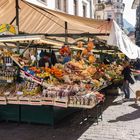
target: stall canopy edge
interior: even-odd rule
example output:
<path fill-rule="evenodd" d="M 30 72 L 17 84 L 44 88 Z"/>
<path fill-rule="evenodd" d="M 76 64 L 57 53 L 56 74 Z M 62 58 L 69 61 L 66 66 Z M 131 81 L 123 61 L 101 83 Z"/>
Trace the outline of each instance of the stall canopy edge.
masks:
<path fill-rule="evenodd" d="M 69 23 L 68 24 L 68 33 L 97 33 L 106 34 L 110 32 L 111 25 L 112 23 L 111 21 L 99 20 L 92 19 L 74 16 L 66 14 L 61 12 L 55 11 L 48 9 L 44 6 L 40 5 L 39 6 L 32 3 L 31 4 L 31 0 L 20 0 L 19 3 L 19 28 L 20 32 L 24 33 L 35 34 L 33 33 L 40 34 L 38 33 L 49 34 L 64 34 L 65 32 L 65 22 Z M 16 14 L 15 11 L 15 0 L 1 0 L 0 3 L 0 24 L 4 23 L 8 23 L 9 24 L 14 19 Z M 16 21 L 13 21 L 12 25 L 16 25 L 15 22 Z"/>

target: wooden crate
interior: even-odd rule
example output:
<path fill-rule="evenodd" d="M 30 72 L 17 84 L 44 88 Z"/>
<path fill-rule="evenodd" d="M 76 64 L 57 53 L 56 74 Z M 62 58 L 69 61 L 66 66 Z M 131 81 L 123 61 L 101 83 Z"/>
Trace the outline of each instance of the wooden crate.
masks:
<path fill-rule="evenodd" d="M 6 98 L 1 96 L 0 99 L 0 105 L 6 105 L 7 103 Z"/>
<path fill-rule="evenodd" d="M 30 98 L 28 97 L 21 97 L 23 96 L 19 97 L 19 104 L 24 105 L 30 105 Z"/>
<path fill-rule="evenodd" d="M 62 98 L 58 98 L 54 99 L 54 106 L 62 107 L 67 108 L 68 106 L 68 99 Z"/>
<path fill-rule="evenodd" d="M 7 103 L 10 104 L 19 104 L 19 101 L 17 97 L 6 97 Z"/>
<path fill-rule="evenodd" d="M 54 99 L 49 97 L 45 97 L 41 99 L 41 104 L 44 105 L 54 105 Z"/>
<path fill-rule="evenodd" d="M 29 101 L 29 104 L 32 105 L 42 105 L 41 98 L 33 98 L 31 97 Z"/>

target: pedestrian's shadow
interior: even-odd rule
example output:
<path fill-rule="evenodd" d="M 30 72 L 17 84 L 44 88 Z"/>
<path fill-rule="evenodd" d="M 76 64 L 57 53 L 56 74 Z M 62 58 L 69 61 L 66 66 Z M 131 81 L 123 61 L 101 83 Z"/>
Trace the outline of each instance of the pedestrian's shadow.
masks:
<path fill-rule="evenodd" d="M 107 122 L 112 123 L 122 121 L 129 121 L 134 120 L 140 118 L 140 106 L 139 106 L 136 104 L 130 104 L 132 105 L 128 105 L 130 106 L 136 109 L 136 110 L 130 113 L 117 117 L 116 120 L 111 120 Z"/>
<path fill-rule="evenodd" d="M 126 102 L 135 102 L 135 98 L 130 98 L 129 101 L 125 101 L 122 99 L 112 103 L 111 106 L 120 105 Z"/>

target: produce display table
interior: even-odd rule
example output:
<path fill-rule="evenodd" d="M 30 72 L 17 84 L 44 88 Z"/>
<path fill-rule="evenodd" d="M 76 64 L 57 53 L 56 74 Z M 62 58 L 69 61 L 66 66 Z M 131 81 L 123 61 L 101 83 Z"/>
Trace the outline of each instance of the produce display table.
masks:
<path fill-rule="evenodd" d="M 1 69 L 0 80 L 4 80 L 6 82 L 2 82 L 0 86 L 0 106 L 1 104 L 0 113 L 0 118 L 1 120 L 21 122 L 41 123 L 53 125 L 75 111 L 83 109 L 84 110 L 89 110 L 95 108 L 97 111 L 95 116 L 91 116 L 98 121 L 99 114 L 101 114 L 102 106 L 100 103 L 104 100 L 104 95 L 98 91 L 100 91 L 105 88 L 112 84 L 112 80 L 120 75 L 122 68 L 122 66 L 114 63 L 107 65 L 101 62 L 96 62 L 96 59 L 91 50 L 95 47 L 93 41 L 89 41 L 87 45 L 84 49 L 80 54 L 80 60 L 75 59 L 78 55 L 78 51 L 75 57 L 73 56 L 72 60 L 64 64 L 62 63 L 57 63 L 53 66 L 49 67 L 47 66 L 39 67 L 38 65 L 34 65 L 26 58 L 19 54 L 17 56 L 13 51 L 9 52 L 7 49 L 1 50 L 3 55 L 0 59 L 1 59 L 2 66 L 0 68 Z M 60 55 L 64 57 L 67 54 L 72 54 L 71 50 L 69 46 L 62 46 L 59 51 Z M 22 80 L 17 80 L 19 76 Z M 16 67 L 12 65 L 16 63 Z M 7 67 L 6 63 L 10 64 Z M 10 80 L 13 83 L 9 83 Z"/>
<path fill-rule="evenodd" d="M 99 101 L 92 105 L 93 106 L 84 105 L 84 106 L 79 104 L 79 105 L 70 104 L 66 107 L 65 107 L 62 105 L 59 108 L 59 104 L 58 106 L 44 105 L 39 105 L 38 102 L 34 103 L 34 105 L 30 104 L 26 105 L 27 102 L 26 102 L 24 98 L 23 104 L 19 104 L 19 103 L 16 98 L 14 100 L 13 98 L 1 97 L 0 104 L 1 102 L 0 109 L 0 120 L 3 121 L 14 121 L 20 123 L 20 122 L 37 123 L 53 125 L 61 120 L 67 116 L 75 112 L 82 110 L 82 117 L 85 116 L 85 110 L 89 110 L 95 108 L 96 110 L 96 115 L 94 116 L 89 115 L 91 116 L 89 117 L 87 114 L 86 118 L 92 118 L 94 121 L 96 120 L 98 124 L 98 119 L 100 115 L 101 117 L 102 111 L 102 106 L 103 106 L 102 102 Z M 98 91 L 99 91 L 107 87 L 109 85 L 106 85 L 101 88 L 97 89 L 95 90 Z M 83 121 L 85 118 L 82 118 Z M 110 82 L 109 86 L 111 84 Z M 64 103 L 60 103 L 62 104 Z M 13 104 L 10 104 L 11 103 Z"/>

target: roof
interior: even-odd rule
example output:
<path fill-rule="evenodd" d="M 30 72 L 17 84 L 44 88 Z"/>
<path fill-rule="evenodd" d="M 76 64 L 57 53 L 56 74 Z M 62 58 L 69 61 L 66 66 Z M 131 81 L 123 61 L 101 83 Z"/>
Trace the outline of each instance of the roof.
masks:
<path fill-rule="evenodd" d="M 31 34 L 35 33 L 40 34 L 40 33 L 47 34 L 54 34 L 65 33 L 65 22 L 67 22 L 68 26 L 68 33 L 109 33 L 110 31 L 112 22 L 107 21 L 103 20 L 98 20 L 87 18 L 80 17 L 66 14 L 61 12 L 51 10 L 46 8 L 45 5 L 37 3 L 36 4 L 38 5 L 31 3 L 31 0 L 19 0 L 19 9 L 20 7 L 19 16 L 19 28 L 20 32 L 31 33 Z M 16 14 L 15 5 L 15 0 L 0 0 L 0 23 L 11 23 L 11 22 L 14 18 Z M 14 20 L 13 25 L 15 25 L 15 21 Z"/>

